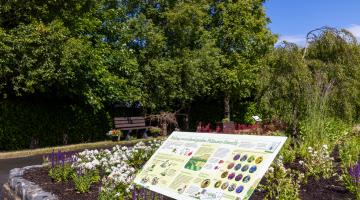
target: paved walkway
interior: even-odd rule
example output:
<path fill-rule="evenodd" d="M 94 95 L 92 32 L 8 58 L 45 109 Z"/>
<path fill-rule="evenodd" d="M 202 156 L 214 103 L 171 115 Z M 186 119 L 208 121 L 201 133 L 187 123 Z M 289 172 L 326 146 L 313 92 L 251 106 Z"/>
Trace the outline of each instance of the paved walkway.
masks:
<path fill-rule="evenodd" d="M 18 168 L 26 166 L 33 165 L 41 164 L 43 160 L 42 159 L 42 155 L 38 155 L 29 157 L 22 158 L 2 159 L 0 159 L 0 182 L 1 188 L 3 184 L 7 182 L 9 171 L 14 168 Z M 2 196 L 0 191 L 0 199 L 2 199 Z"/>

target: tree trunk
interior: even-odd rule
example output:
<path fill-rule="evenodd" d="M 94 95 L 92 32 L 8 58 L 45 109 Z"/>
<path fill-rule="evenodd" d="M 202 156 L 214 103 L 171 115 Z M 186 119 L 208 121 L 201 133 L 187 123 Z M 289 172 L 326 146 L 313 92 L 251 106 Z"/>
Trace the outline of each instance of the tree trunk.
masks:
<path fill-rule="evenodd" d="M 230 121 L 230 97 L 229 93 L 225 92 L 224 97 L 224 118 L 228 118 Z"/>

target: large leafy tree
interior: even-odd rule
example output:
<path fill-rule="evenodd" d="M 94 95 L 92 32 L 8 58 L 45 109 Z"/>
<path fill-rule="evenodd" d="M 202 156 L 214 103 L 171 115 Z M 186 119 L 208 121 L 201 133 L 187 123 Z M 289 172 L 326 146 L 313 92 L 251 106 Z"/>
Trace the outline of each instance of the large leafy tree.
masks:
<path fill-rule="evenodd" d="M 1 84 L 0 88 L 4 98 L 34 94 L 42 94 L 50 97 L 71 99 L 77 102 L 83 102 L 92 106 L 96 109 L 100 109 L 107 104 L 120 101 L 132 101 L 140 99 L 139 90 L 131 81 L 137 69 L 137 62 L 129 49 L 122 47 L 115 48 L 109 44 L 103 41 L 103 36 L 100 30 L 102 26 L 102 19 L 98 13 L 102 5 L 102 1 L 68 1 L 64 2 L 54 1 L 30 1 L 23 4 L 16 1 L 3 1 L 0 14 L 1 34 L 0 43 L 4 52 L 1 57 Z"/>
<path fill-rule="evenodd" d="M 214 59 L 218 54 L 213 41 L 205 28 L 210 18 L 208 11 L 209 6 L 206 1 L 131 1 L 115 2 L 109 1 L 105 22 L 104 31 L 111 44 L 120 44 L 125 46 L 133 52 L 139 65 L 139 78 L 137 82 L 142 89 L 143 104 L 154 111 L 161 110 L 174 110 L 182 108 L 189 104 L 194 97 L 207 93 L 210 89 L 211 74 L 214 67 L 218 66 L 218 60 Z"/>
<path fill-rule="evenodd" d="M 152 1 L 124 1 L 108 0 L 98 1 L 94 0 L 78 1 L 49 1 L 45 2 L 34 0 L 23 4 L 17 1 L 2 1 L 0 20 L 2 37 L 0 41 L 4 52 L 1 65 L 4 66 L 0 76 L 2 80 L 2 92 L 5 96 L 43 93 L 60 97 L 78 98 L 98 109 L 105 105 L 121 101 L 142 101 L 143 105 L 156 110 L 170 110 L 182 108 L 187 105 L 197 96 L 223 94 L 225 98 L 225 109 L 228 116 L 230 98 L 237 99 L 250 96 L 251 91 L 255 88 L 255 76 L 261 65 L 261 57 L 266 54 L 274 42 L 274 38 L 266 27 L 268 22 L 262 7 L 263 1 L 166 1 L 162 0 Z"/>
<path fill-rule="evenodd" d="M 214 72 L 216 82 L 215 89 L 224 96 L 224 114 L 225 118 L 230 118 L 230 99 L 239 100 L 242 98 L 249 97 L 256 88 L 256 78 L 263 64 L 262 59 L 272 48 L 276 38 L 267 27 L 269 20 L 265 14 L 263 6 L 264 0 L 246 0 L 244 1 L 213 1 L 210 8 L 211 21 L 210 25 L 211 29 L 211 34 L 216 41 L 216 45 L 220 50 L 222 56 L 220 60 L 220 69 Z"/>

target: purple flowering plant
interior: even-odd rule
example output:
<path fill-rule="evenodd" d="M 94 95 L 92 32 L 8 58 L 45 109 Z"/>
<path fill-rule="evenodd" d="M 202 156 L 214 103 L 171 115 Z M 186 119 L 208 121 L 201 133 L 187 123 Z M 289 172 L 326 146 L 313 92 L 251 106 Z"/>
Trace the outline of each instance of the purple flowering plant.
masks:
<path fill-rule="evenodd" d="M 47 155 L 44 156 L 50 165 L 51 162 L 51 166 L 48 173 L 51 178 L 57 182 L 60 182 L 69 180 L 75 172 L 71 165 L 74 160 L 73 159 L 74 152 L 61 152 L 61 150 L 58 150 L 56 154 L 54 149 L 53 149 L 51 154 Z"/>
<path fill-rule="evenodd" d="M 351 177 L 353 181 L 354 182 L 358 184 L 360 184 L 360 161 L 358 161 L 356 165 L 351 166 L 349 169 L 349 174 Z"/>

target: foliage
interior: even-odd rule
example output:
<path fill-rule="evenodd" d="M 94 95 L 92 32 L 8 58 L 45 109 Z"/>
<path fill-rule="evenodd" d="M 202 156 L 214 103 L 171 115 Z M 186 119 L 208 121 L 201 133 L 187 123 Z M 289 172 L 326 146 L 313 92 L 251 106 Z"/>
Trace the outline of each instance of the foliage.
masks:
<path fill-rule="evenodd" d="M 343 142 L 339 145 L 339 152 L 341 160 L 342 178 L 343 181 L 346 187 L 360 199 L 359 171 L 356 173 L 358 173 L 356 177 L 355 169 L 359 170 L 360 150 L 360 139 L 358 135 L 358 132 L 354 132 L 353 134 L 345 138 L 344 138 Z"/>
<path fill-rule="evenodd" d="M 159 135 L 161 131 L 161 128 L 157 127 L 151 127 L 150 126 L 149 131 L 152 135 Z"/>
<path fill-rule="evenodd" d="M 305 101 L 306 97 L 305 95 L 311 79 L 310 71 L 307 67 L 304 60 L 302 58 L 302 50 L 294 44 L 284 43 L 283 46 L 278 47 L 272 54 L 268 56 L 268 65 L 259 75 L 261 90 L 259 94 L 260 103 L 264 113 L 269 118 L 281 119 L 283 121 L 293 127 L 295 132 L 300 119 L 303 117 L 305 110 Z"/>
<path fill-rule="evenodd" d="M 306 157 L 305 156 L 304 161 L 299 161 L 300 164 L 304 167 L 306 171 L 305 176 L 307 178 L 312 176 L 316 179 L 322 178 L 327 179 L 333 176 L 334 176 L 333 166 L 333 162 L 334 158 L 330 156 L 327 145 L 323 145 L 321 148 L 317 149 L 313 149 L 312 147 L 308 147 L 308 153 Z"/>
<path fill-rule="evenodd" d="M 140 144 L 132 151 L 132 155 L 130 157 L 128 161 L 131 167 L 135 168 L 136 169 L 141 169 L 141 168 L 145 163 L 153 154 L 157 149 L 159 146 L 159 144 L 157 143 L 150 142 L 146 147 L 141 144 Z"/>
<path fill-rule="evenodd" d="M 262 59 L 272 48 L 275 41 L 275 37 L 267 28 L 268 21 L 262 6 L 263 1 L 235 1 L 231 2 L 227 1 L 214 1 L 211 7 L 212 16 L 211 21 L 211 33 L 216 42 L 216 47 L 220 49 L 221 54 L 220 61 L 220 68 L 214 72 L 215 86 L 215 90 L 219 91 L 224 96 L 224 102 L 225 118 L 230 116 L 230 107 L 229 102 L 232 97 L 237 100 L 251 96 L 251 91 L 255 89 L 257 73 L 260 71 L 263 60 Z"/>
<path fill-rule="evenodd" d="M 237 99 L 252 96 L 251 91 L 254 87 L 254 76 L 261 65 L 260 59 L 271 49 L 275 39 L 266 26 L 268 22 L 262 5 L 263 1 L 243 1 L 229 2 L 207 1 L 127 1 L 101 0 L 70 1 L 65 4 L 52 0 L 45 2 L 36 0 L 25 3 L 8 1 L 1 1 L 0 16 L 0 86 L 1 98 L 16 101 L 20 99 L 26 101 L 36 97 L 38 102 L 51 100 L 63 102 L 69 107 L 85 106 L 95 113 L 106 113 L 113 104 L 140 102 L 149 112 L 172 111 L 188 108 L 195 98 L 207 96 L 217 98 L 225 93 L 231 93 L 231 99 Z M 64 125 L 76 129 L 84 128 L 64 121 Z M 14 149 L 27 147 L 20 143 L 13 146 Z M 68 138 L 78 141 L 75 134 Z M 18 137 L 12 132 L 9 137 Z M 30 113 L 25 115 L 30 118 Z"/>
<path fill-rule="evenodd" d="M 83 193 L 85 193 L 89 191 L 92 183 L 93 184 L 99 182 L 100 178 L 98 171 L 94 170 L 90 171 L 86 171 L 85 173 L 78 173 L 80 174 L 74 173 L 72 176 L 72 180 L 74 183 L 75 188 L 78 192 Z"/>
<path fill-rule="evenodd" d="M 360 199 L 360 164 L 358 161 L 358 163 L 352 166 L 347 170 L 349 171 L 345 171 L 342 177 L 346 187 L 355 195 L 357 199 Z"/>
<path fill-rule="evenodd" d="M 322 94 L 321 96 L 329 95 L 329 111 L 331 115 L 348 121 L 352 121 L 358 117 L 358 106 L 359 93 L 358 88 L 360 83 L 358 78 L 360 71 L 360 61 L 359 57 L 360 49 L 355 37 L 347 30 L 341 29 L 326 28 L 317 29 L 309 33 L 309 45 L 304 58 L 308 61 L 308 66 L 312 73 L 314 81 L 314 84 Z"/>
<path fill-rule="evenodd" d="M 301 183 L 303 178 L 303 174 L 285 168 L 282 161 L 281 156 L 279 159 L 275 160 L 273 165 L 269 169 L 269 170 L 265 175 L 266 183 L 258 186 L 267 193 L 264 199 L 276 199 L 285 200 L 289 199 L 294 200 L 299 200 L 300 183 Z"/>
<path fill-rule="evenodd" d="M 131 197 L 131 193 L 130 191 L 133 187 L 132 182 L 137 172 L 145 163 L 157 149 L 160 145 L 161 141 L 154 140 L 146 144 L 140 142 L 130 149 L 131 148 L 117 146 L 113 147 L 111 151 L 106 149 L 104 150 L 86 150 L 76 155 L 76 161 L 72 165 L 73 168 L 82 171 L 88 171 L 97 170 L 100 172 L 102 183 L 100 198 L 107 199 L 105 198 L 112 197 L 109 199 L 118 198 L 124 198 Z"/>
<path fill-rule="evenodd" d="M 289 164 L 294 162 L 296 157 L 296 151 L 294 147 L 294 139 L 292 138 L 288 138 L 284 145 L 279 153 L 279 154 L 282 158 L 284 164 Z"/>
<path fill-rule="evenodd" d="M 54 167 L 49 170 L 49 176 L 54 180 L 57 182 L 64 182 L 70 180 L 75 173 L 75 171 L 71 166 L 70 164 L 65 164 L 63 165 L 58 165 Z"/>
<path fill-rule="evenodd" d="M 258 116 L 262 119 L 262 116 L 261 115 L 259 116 L 259 111 L 257 107 L 256 103 L 251 102 L 251 103 L 248 104 L 246 109 L 246 113 L 244 115 L 244 122 L 247 124 L 255 124 L 256 122 L 253 118 L 253 116 Z"/>
<path fill-rule="evenodd" d="M 12 101 L 8 100 L 0 102 L 0 150 L 10 150 L 54 146 L 60 144 L 70 144 L 91 141 L 96 141 L 105 139 L 104 131 L 109 130 L 110 120 L 106 112 L 100 112 L 94 113 L 90 107 L 83 105 L 67 105 L 66 103 L 53 100 L 41 100 L 35 98 L 33 99 Z"/>
<path fill-rule="evenodd" d="M 262 82 L 261 87 L 261 91 L 258 95 L 264 113 L 269 117 L 273 119 L 280 119 L 290 125 L 291 131 L 294 136 L 299 136 L 299 131 L 311 142 L 317 141 L 311 137 L 319 137 L 322 144 L 341 138 L 340 130 L 349 123 L 358 120 L 358 99 L 360 96 L 357 89 L 360 83 L 358 76 L 360 72 L 359 58 L 360 48 L 355 39 L 348 31 L 329 28 L 320 28 L 308 33 L 308 46 L 304 49 L 300 48 L 295 45 L 285 42 L 276 48 L 274 52 L 268 56 L 267 65 L 260 75 Z M 334 135 L 328 135 L 326 131 L 322 131 L 329 127 Z M 336 123 L 339 127 L 339 133 L 336 133 L 337 126 L 330 123 Z"/>
<path fill-rule="evenodd" d="M 349 131 L 349 124 L 345 123 L 345 122 L 324 116 L 324 113 L 320 112 L 319 108 L 314 107 L 312 112 L 310 113 L 308 118 L 300 122 L 300 132 L 301 144 L 305 147 L 311 146 L 319 148 L 324 144 L 330 144 L 329 147 L 331 151 L 334 145 L 344 137 Z"/>
<path fill-rule="evenodd" d="M 230 119 L 228 118 L 224 118 L 223 120 L 222 118 L 222 123 L 226 123 L 230 122 Z"/>

